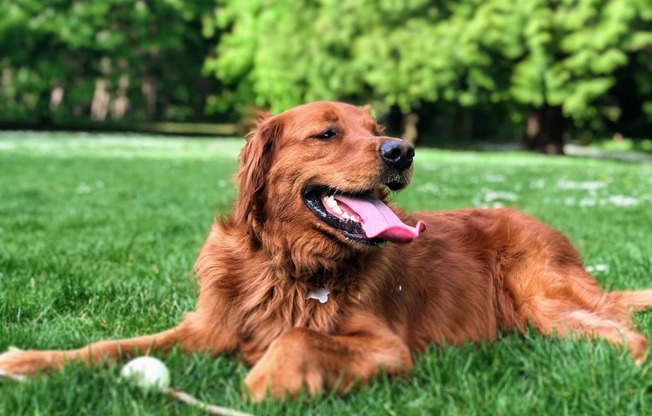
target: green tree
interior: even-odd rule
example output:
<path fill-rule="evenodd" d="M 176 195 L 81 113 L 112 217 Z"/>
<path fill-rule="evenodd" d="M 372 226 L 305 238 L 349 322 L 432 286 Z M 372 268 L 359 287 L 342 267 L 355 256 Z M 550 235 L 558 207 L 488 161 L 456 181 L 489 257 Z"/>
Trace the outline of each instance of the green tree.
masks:
<path fill-rule="evenodd" d="M 0 0 L 0 71 L 2 75 L 0 95 L 0 121 L 31 123 L 63 122 L 88 117 L 98 120 L 113 118 L 182 120 L 200 115 L 211 82 L 200 75 L 203 62 L 209 51 L 209 43 L 202 34 L 201 21 L 216 7 L 212 0 L 185 2 L 178 0 L 120 0 L 82 1 Z"/>
<path fill-rule="evenodd" d="M 646 0 L 531 0 L 516 2 L 509 0 L 412 0 L 399 2 L 388 0 L 321 0 L 307 3 L 288 0 L 220 0 L 220 12 L 212 23 L 225 31 L 214 58 L 208 60 L 206 68 L 234 88 L 215 101 L 223 105 L 248 104 L 271 107 L 274 112 L 305 101 L 317 99 L 340 99 L 371 102 L 383 113 L 396 105 L 404 115 L 413 113 L 429 102 L 446 107 L 484 107 L 499 106 L 509 109 L 510 120 L 521 127 L 527 149 L 559 154 L 567 119 L 575 125 L 587 124 L 601 116 L 600 107 L 615 83 L 619 70 L 652 45 L 652 3 Z"/>
<path fill-rule="evenodd" d="M 652 19 L 652 3 L 644 0 L 579 0 L 552 2 L 540 0 L 519 3 L 524 37 L 524 55 L 513 66 L 509 89 L 510 95 L 515 101 L 529 106 L 525 136 L 525 144 L 529 149 L 550 152 L 561 152 L 564 115 L 570 118 L 578 125 L 600 117 L 600 106 L 606 102 L 601 98 L 608 94 L 617 81 L 618 69 L 628 65 L 630 58 L 652 45 L 652 32 L 649 24 Z"/>

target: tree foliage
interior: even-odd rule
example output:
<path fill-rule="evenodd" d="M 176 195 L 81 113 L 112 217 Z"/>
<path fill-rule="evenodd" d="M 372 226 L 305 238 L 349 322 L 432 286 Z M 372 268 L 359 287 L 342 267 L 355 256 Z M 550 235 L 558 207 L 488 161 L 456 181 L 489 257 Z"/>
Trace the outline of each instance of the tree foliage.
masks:
<path fill-rule="evenodd" d="M 379 114 L 411 121 L 424 128 L 444 120 L 462 125 L 472 136 L 478 131 L 468 125 L 522 134 L 529 149 L 559 151 L 562 135 L 567 128 L 652 136 L 652 2 L 646 0 L 313 0 L 305 2 L 290 0 L 127 0 L 0 0 L 0 122 L 65 122 L 81 118 L 190 121 L 200 119 L 205 110 L 215 113 L 244 113 L 250 106 L 267 107 L 276 112 L 303 102 L 321 99 L 336 99 L 373 104 Z"/>
<path fill-rule="evenodd" d="M 132 119 L 154 118 L 184 120 L 203 107 L 207 80 L 202 80 L 201 67 L 209 50 L 207 41 L 201 34 L 201 20 L 216 6 L 209 0 L 186 2 L 179 0 L 113 0 L 91 1 L 55 0 L 0 0 L 0 71 L 2 75 L 0 97 L 0 121 L 27 122 L 60 121 L 90 117 L 98 120 L 126 117 Z"/>
<path fill-rule="evenodd" d="M 221 103 L 251 102 L 278 110 L 313 99 L 342 99 L 376 102 L 383 112 L 395 104 L 405 113 L 417 110 L 427 103 L 467 107 L 500 105 L 510 109 L 511 120 L 524 129 L 529 112 L 557 108 L 578 125 L 602 118 L 604 109 L 613 103 L 607 97 L 618 81 L 619 70 L 642 60 L 649 63 L 652 44 L 652 3 L 647 0 L 470 0 L 449 1 L 443 0 L 321 0 L 306 2 L 287 0 L 220 0 L 221 8 L 212 23 L 226 32 L 219 43 L 216 56 L 208 61 L 207 69 L 234 87 L 222 99 Z M 649 100 L 649 64 L 637 64 L 634 76 L 644 78 Z"/>

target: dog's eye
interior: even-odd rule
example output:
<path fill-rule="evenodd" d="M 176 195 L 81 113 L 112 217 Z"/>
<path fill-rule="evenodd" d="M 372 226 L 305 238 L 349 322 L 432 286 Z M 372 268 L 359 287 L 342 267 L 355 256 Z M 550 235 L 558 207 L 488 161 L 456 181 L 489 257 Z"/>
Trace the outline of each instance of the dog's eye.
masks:
<path fill-rule="evenodd" d="M 312 137 L 314 138 L 322 140 L 328 140 L 338 135 L 338 132 L 334 129 L 328 129 L 323 132 Z"/>

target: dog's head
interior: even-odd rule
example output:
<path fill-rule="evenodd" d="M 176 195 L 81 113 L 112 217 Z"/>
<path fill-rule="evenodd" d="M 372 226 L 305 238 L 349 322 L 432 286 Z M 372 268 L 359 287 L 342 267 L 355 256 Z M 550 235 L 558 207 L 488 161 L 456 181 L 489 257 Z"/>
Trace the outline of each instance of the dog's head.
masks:
<path fill-rule="evenodd" d="M 277 240 L 295 240 L 301 232 L 300 241 L 313 246 L 317 251 L 327 245 L 339 245 L 354 250 L 361 250 L 380 245 L 386 241 L 402 243 L 412 241 L 423 227 L 421 222 L 415 228 L 404 224 L 385 202 L 390 190 L 398 190 L 406 187 L 411 178 L 414 149 L 402 140 L 384 136 L 382 128 L 378 125 L 367 109 L 337 102 L 317 102 L 297 107 L 261 121 L 257 129 L 251 133 L 240 157 L 240 169 L 237 176 L 239 191 L 233 220 L 245 225 L 259 238 L 263 235 L 272 236 Z"/>

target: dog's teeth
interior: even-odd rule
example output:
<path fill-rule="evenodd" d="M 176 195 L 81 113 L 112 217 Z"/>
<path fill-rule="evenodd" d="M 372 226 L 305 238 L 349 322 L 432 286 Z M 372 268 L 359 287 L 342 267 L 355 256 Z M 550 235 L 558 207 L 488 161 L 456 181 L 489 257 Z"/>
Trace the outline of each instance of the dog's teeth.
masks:
<path fill-rule="evenodd" d="M 332 194 L 328 196 L 324 196 L 322 200 L 323 200 L 324 205 L 328 207 L 331 212 L 337 214 L 340 218 L 357 222 L 361 221 L 354 215 L 349 214 L 342 209 Z"/>
<path fill-rule="evenodd" d="M 337 201 L 334 199 L 333 195 L 331 195 L 326 198 L 325 199 L 325 203 L 331 208 L 336 209 L 334 208 L 339 208 L 338 205 Z"/>
<path fill-rule="evenodd" d="M 334 212 L 340 215 L 344 214 L 342 210 L 339 206 L 333 195 L 324 198 L 324 203 Z"/>

